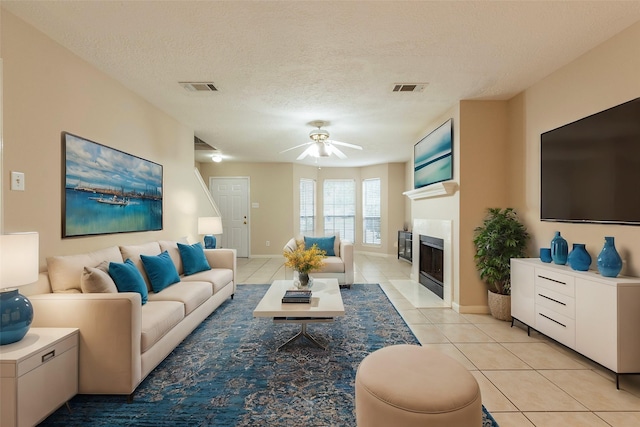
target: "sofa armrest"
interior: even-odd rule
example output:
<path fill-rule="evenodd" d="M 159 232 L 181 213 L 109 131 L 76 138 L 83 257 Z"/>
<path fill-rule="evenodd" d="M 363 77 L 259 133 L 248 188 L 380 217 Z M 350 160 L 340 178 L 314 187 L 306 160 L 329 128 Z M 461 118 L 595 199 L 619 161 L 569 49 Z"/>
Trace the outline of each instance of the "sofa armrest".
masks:
<path fill-rule="evenodd" d="M 349 285 L 353 284 L 354 280 L 354 248 L 352 242 L 345 240 L 340 240 L 340 257 L 344 263 L 345 277 L 345 284 Z"/>
<path fill-rule="evenodd" d="M 106 293 L 78 294 L 45 294 L 33 295 L 29 297 L 34 310 L 33 327 L 74 327 L 80 329 L 79 368 L 79 394 L 131 394 L 141 381 L 141 298 L 139 293 Z"/>
<path fill-rule="evenodd" d="M 234 294 L 237 283 L 237 258 L 235 249 L 229 249 L 223 248 L 221 249 L 205 249 L 204 252 L 209 264 L 212 268 L 225 268 L 233 271 L 233 276 Z"/>

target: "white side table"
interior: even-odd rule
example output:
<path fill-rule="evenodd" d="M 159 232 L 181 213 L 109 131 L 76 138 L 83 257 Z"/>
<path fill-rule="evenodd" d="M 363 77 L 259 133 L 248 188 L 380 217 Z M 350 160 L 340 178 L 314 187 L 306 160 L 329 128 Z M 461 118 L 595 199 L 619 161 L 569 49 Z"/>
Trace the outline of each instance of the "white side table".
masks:
<path fill-rule="evenodd" d="M 79 333 L 77 328 L 31 328 L 27 334 L 21 341 L 11 344 L 0 346 L 0 423 L 1 427 L 18 426 L 34 426 L 78 393 L 78 355 Z"/>

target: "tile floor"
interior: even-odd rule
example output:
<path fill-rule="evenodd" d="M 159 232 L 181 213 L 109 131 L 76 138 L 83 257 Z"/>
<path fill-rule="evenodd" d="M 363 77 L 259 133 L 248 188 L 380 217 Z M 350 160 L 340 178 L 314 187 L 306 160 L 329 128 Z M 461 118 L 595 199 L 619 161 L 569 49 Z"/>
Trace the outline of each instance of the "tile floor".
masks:
<path fill-rule="evenodd" d="M 489 315 L 460 314 L 444 306 L 440 300 L 420 285 L 410 280 L 411 264 L 391 257 L 355 254 L 356 270 L 355 283 L 379 283 L 399 312 L 422 344 L 439 350 L 458 360 L 471 371 L 480 385 L 483 403 L 502 427 L 603 426 L 623 427 L 640 426 L 640 376 L 622 376 L 620 382 L 620 390 L 616 390 L 614 374 L 533 330 L 529 337 L 524 329 L 517 327 L 511 328 L 509 322 L 498 321 Z M 261 284 L 284 278 L 284 258 L 238 258 L 238 283 Z"/>

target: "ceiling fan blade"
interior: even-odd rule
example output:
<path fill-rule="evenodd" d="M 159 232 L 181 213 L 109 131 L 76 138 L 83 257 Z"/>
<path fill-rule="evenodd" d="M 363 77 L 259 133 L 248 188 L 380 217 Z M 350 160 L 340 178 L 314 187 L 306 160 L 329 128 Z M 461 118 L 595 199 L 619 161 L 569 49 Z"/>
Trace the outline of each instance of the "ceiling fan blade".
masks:
<path fill-rule="evenodd" d="M 302 153 L 298 156 L 296 160 L 301 160 L 305 158 L 307 156 L 313 153 L 315 146 L 313 145 L 311 145 Z"/>
<path fill-rule="evenodd" d="M 313 142 L 307 142 L 284 150 L 279 153 L 281 154 L 295 149 L 308 145 L 313 144 Z"/>
<path fill-rule="evenodd" d="M 347 156 L 340 150 L 336 147 L 332 145 L 330 145 L 328 146 L 329 152 L 334 154 L 339 158 L 345 160 L 343 159 L 347 159 Z"/>
<path fill-rule="evenodd" d="M 329 142 L 332 144 L 339 145 L 355 149 L 360 150 L 364 149 L 362 148 L 364 147 L 357 145 L 343 142 L 339 141 L 332 140 L 328 141 Z"/>

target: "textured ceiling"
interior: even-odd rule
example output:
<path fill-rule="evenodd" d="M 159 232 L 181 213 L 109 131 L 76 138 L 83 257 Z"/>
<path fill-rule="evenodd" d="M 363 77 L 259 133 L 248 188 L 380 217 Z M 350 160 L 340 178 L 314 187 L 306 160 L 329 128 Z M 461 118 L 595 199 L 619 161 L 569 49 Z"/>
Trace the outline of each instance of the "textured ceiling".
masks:
<path fill-rule="evenodd" d="M 414 143 L 423 135 L 429 122 L 463 99 L 508 99 L 640 19 L 639 1 L 386 1 L 54 1 L 1 1 L 2 7 L 28 22 L 189 127 L 202 139 L 233 161 L 292 162 L 304 148 L 279 155 L 280 151 L 306 142 L 314 120 L 325 120 L 332 139 L 365 146 L 363 152 L 344 148 L 348 160 L 319 158 L 318 166 L 356 166 L 410 160 Z M 177 83 L 184 81 L 212 81 L 220 91 L 211 93 L 189 93 Z M 422 93 L 393 93 L 394 83 L 429 83 Z M 310 158 L 300 163 L 315 164 Z"/>

